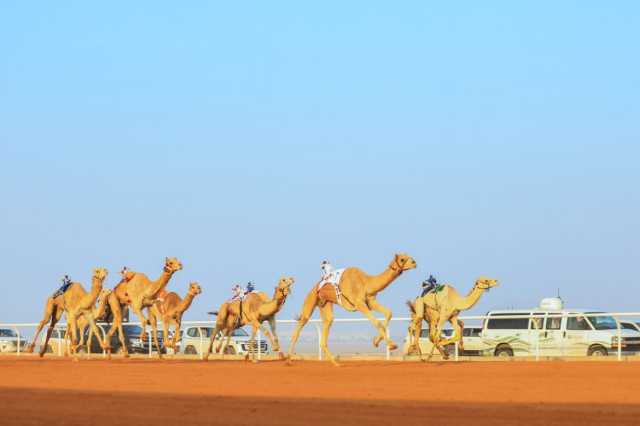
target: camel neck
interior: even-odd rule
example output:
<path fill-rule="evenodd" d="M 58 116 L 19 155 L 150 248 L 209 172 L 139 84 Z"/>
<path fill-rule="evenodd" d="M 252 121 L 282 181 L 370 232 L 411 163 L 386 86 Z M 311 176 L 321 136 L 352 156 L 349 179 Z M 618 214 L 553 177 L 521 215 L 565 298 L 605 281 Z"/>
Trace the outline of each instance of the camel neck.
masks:
<path fill-rule="evenodd" d="M 374 276 L 371 281 L 367 285 L 367 294 L 373 295 L 383 290 L 393 282 L 401 273 L 401 271 L 395 270 L 389 266 L 383 272 L 378 275 Z"/>
<path fill-rule="evenodd" d="M 162 290 L 168 283 L 172 276 L 173 272 L 169 272 L 165 270 L 163 270 L 163 271 L 157 280 L 153 282 L 153 287 L 154 291 L 153 293 L 155 294 Z"/>
<path fill-rule="evenodd" d="M 189 308 L 192 303 L 193 299 L 195 298 L 195 294 L 190 291 L 185 295 L 185 297 L 181 302 L 178 307 L 178 311 L 180 312 L 184 312 L 185 311 Z"/>
<path fill-rule="evenodd" d="M 104 314 L 108 297 L 107 295 L 104 295 L 104 297 L 101 297 L 98 303 L 98 305 L 94 312 L 94 317 L 97 318 L 101 317 Z"/>
<path fill-rule="evenodd" d="M 465 297 L 461 299 L 461 304 L 460 302 L 459 310 L 467 310 L 473 307 L 478 301 L 486 289 L 479 288 L 476 284 L 470 291 Z"/>

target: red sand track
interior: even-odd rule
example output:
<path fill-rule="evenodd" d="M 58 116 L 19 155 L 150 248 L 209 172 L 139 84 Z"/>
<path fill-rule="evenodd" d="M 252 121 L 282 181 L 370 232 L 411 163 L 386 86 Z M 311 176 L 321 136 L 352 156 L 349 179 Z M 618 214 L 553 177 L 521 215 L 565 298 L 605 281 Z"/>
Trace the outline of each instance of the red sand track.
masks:
<path fill-rule="evenodd" d="M 340 369 L 314 361 L 299 361 L 290 366 L 275 361 L 253 364 L 240 361 L 211 361 L 207 363 L 189 360 L 164 361 L 140 359 L 106 361 L 101 359 L 73 362 L 67 359 L 23 357 L 2 357 L 0 361 L 0 425 L 112 425 L 171 424 L 179 426 L 220 424 L 229 425 L 359 425 L 511 425 L 565 425 L 640 424 L 640 362 L 478 362 L 456 363 L 346 362 Z"/>

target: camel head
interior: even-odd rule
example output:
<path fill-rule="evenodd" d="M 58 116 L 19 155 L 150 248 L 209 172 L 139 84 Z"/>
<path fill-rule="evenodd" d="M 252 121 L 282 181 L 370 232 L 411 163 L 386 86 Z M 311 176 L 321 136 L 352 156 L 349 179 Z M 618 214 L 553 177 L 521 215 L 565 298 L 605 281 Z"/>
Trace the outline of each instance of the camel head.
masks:
<path fill-rule="evenodd" d="M 293 277 L 282 277 L 279 281 L 277 287 L 276 285 L 276 290 L 278 291 L 285 297 L 289 295 L 291 286 L 295 281 Z"/>
<path fill-rule="evenodd" d="M 94 268 L 93 272 L 93 276 L 94 280 L 98 282 L 99 282 L 101 286 L 103 282 L 106 278 L 108 274 L 108 273 L 107 269 L 103 268 Z"/>
<path fill-rule="evenodd" d="M 111 292 L 111 290 L 107 288 L 103 288 L 100 292 L 99 295 L 99 299 L 102 300 L 107 297 L 108 297 Z"/>
<path fill-rule="evenodd" d="M 177 258 L 173 257 L 168 257 L 166 258 L 165 259 L 165 266 L 164 268 L 165 272 L 172 273 L 176 272 L 182 269 L 182 264 Z"/>
<path fill-rule="evenodd" d="M 389 267 L 395 271 L 401 273 L 407 270 L 413 269 L 417 267 L 417 263 L 415 261 L 412 257 L 405 253 L 398 253 L 390 263 Z"/>
<path fill-rule="evenodd" d="M 190 283 L 188 292 L 194 296 L 195 296 L 201 293 L 202 292 L 201 288 L 197 282 L 193 282 L 191 283 Z"/>
<path fill-rule="evenodd" d="M 484 290 L 487 290 L 498 285 L 498 280 L 485 277 L 481 277 L 476 280 L 475 285 L 476 288 Z"/>

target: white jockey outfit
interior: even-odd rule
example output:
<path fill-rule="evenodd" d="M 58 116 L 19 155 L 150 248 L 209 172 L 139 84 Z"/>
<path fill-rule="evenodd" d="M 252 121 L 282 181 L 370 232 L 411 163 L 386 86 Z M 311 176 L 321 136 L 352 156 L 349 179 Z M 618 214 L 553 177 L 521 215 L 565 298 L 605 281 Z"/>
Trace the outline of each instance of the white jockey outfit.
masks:
<path fill-rule="evenodd" d="M 336 269 L 326 260 L 321 263 L 321 268 L 322 272 L 321 279 L 320 283 L 318 284 L 317 291 L 320 291 L 325 285 L 330 284 L 334 286 L 338 303 L 340 303 L 341 297 L 339 286 L 340 279 L 344 269 Z"/>
<path fill-rule="evenodd" d="M 243 300 L 245 294 L 245 290 L 241 285 L 237 284 L 232 289 L 232 297 L 230 300 L 231 302 L 241 300 Z"/>

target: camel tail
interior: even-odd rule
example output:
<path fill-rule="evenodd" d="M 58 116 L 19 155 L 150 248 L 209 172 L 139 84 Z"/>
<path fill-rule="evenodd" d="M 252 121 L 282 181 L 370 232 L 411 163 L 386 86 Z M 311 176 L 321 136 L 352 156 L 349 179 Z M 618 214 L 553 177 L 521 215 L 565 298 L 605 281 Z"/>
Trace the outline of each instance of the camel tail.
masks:
<path fill-rule="evenodd" d="M 411 313 L 414 314 L 416 313 L 414 301 L 413 303 L 411 300 L 407 300 L 406 303 Z"/>

